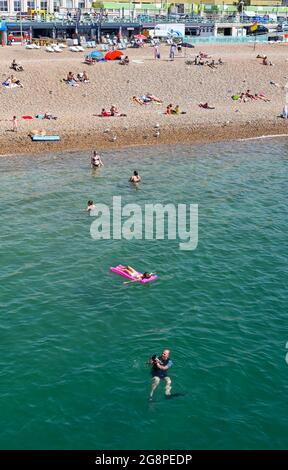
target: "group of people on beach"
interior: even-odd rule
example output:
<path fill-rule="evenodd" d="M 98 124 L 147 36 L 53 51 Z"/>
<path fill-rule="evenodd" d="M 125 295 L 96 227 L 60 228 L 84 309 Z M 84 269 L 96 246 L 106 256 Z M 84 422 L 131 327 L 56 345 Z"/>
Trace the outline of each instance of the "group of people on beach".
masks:
<path fill-rule="evenodd" d="M 178 105 L 177 104 L 174 109 L 173 107 L 174 106 L 170 103 L 171 104 L 167 105 L 165 113 L 167 115 L 175 115 L 186 114 L 186 112 L 181 110 L 180 106 Z"/>
<path fill-rule="evenodd" d="M 196 55 L 194 60 L 194 64 L 197 65 L 207 66 L 213 69 L 217 69 L 218 65 L 223 65 L 223 62 L 221 58 L 219 58 L 217 62 L 213 59 L 210 60 L 212 61 L 207 60 L 207 56 L 208 57 L 210 56 L 202 55 L 205 53 L 200 54 Z"/>
<path fill-rule="evenodd" d="M 89 79 L 88 75 L 86 71 L 81 72 L 76 75 L 76 78 L 74 73 L 70 71 L 69 73 L 68 71 L 67 78 L 62 80 L 68 84 L 68 85 L 73 86 L 79 86 L 80 83 L 89 83 Z"/>
<path fill-rule="evenodd" d="M 112 105 L 109 111 L 108 111 L 104 108 L 101 109 L 101 113 L 100 113 L 95 116 L 106 117 L 126 117 L 127 115 L 123 113 L 120 113 L 116 106 L 117 105 Z"/>
<path fill-rule="evenodd" d="M 266 97 L 263 92 L 252 94 L 249 88 L 248 90 L 247 88 L 246 92 L 242 92 L 238 95 L 233 95 L 232 98 L 235 101 L 243 102 L 261 100 L 267 102 L 268 102 L 272 101 Z"/>
<path fill-rule="evenodd" d="M 6 78 L 2 84 L 3 86 L 11 88 L 15 87 L 19 87 L 23 88 L 23 84 L 20 81 L 20 80 L 15 77 L 13 76 L 15 75 L 10 75 L 7 79 Z"/>

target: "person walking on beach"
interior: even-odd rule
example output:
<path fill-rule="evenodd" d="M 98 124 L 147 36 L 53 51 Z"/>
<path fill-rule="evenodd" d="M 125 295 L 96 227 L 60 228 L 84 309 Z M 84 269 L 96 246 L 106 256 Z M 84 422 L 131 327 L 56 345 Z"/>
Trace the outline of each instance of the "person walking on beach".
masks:
<path fill-rule="evenodd" d="M 151 357 L 149 363 L 152 367 L 151 371 L 152 377 L 152 384 L 149 399 L 151 401 L 153 397 L 154 392 L 158 386 L 161 380 L 165 380 L 165 394 L 166 398 L 171 398 L 171 379 L 167 375 L 168 370 L 173 364 L 170 358 L 169 359 L 170 354 L 170 350 L 166 349 L 162 352 L 161 356 L 157 357 L 156 355 Z"/>
<path fill-rule="evenodd" d="M 12 123 L 12 130 L 13 132 L 17 132 L 18 124 L 18 122 L 16 116 L 13 116 Z"/>
<path fill-rule="evenodd" d="M 155 59 L 160 59 L 160 53 L 158 44 L 154 44 L 153 48 L 154 52 L 154 59 L 157 60 Z"/>
<path fill-rule="evenodd" d="M 170 47 L 169 59 L 170 58 L 172 60 L 174 60 L 175 54 L 177 47 L 175 43 L 172 43 Z"/>

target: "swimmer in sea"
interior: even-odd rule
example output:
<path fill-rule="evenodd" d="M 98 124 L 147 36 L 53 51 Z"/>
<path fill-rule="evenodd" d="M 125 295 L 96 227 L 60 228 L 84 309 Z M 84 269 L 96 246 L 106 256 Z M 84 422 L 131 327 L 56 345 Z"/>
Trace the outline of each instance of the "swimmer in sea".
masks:
<path fill-rule="evenodd" d="M 103 164 L 103 163 L 100 156 L 97 152 L 98 151 L 94 150 L 91 159 L 91 167 L 94 168 L 98 168 L 104 165 Z"/>
<path fill-rule="evenodd" d="M 87 206 L 86 210 L 89 212 L 95 209 L 96 208 L 93 202 L 93 200 L 89 200 L 87 204 Z"/>
<path fill-rule="evenodd" d="M 133 174 L 130 178 L 129 181 L 133 183 L 137 183 L 141 181 L 141 177 L 136 170 L 135 170 Z"/>

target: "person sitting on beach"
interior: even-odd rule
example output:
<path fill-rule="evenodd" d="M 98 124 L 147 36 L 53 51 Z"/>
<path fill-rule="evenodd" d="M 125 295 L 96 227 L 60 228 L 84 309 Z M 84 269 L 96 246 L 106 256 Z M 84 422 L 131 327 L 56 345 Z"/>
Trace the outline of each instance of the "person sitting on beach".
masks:
<path fill-rule="evenodd" d="M 204 66 L 208 64 L 208 61 L 203 58 L 200 57 L 198 63 L 198 65 L 200 65 Z"/>
<path fill-rule="evenodd" d="M 284 106 L 281 114 L 280 115 L 281 118 L 288 119 L 288 106 L 286 103 L 285 106 Z"/>
<path fill-rule="evenodd" d="M 54 116 L 53 117 L 52 113 L 48 112 L 45 112 L 44 115 L 43 119 L 53 120 L 51 119 L 55 120 L 58 118 Z"/>
<path fill-rule="evenodd" d="M 133 96 L 132 99 L 135 103 L 142 105 L 144 104 L 144 101 L 142 99 L 135 96 Z"/>
<path fill-rule="evenodd" d="M 220 57 L 218 60 L 218 64 L 221 65 L 225 64 L 224 63 Z"/>
<path fill-rule="evenodd" d="M 176 105 L 174 111 L 172 108 L 172 114 L 180 115 L 181 114 L 186 114 L 186 112 L 182 111 L 181 110 L 180 106 L 178 105 Z"/>
<path fill-rule="evenodd" d="M 176 105 L 174 109 L 172 109 L 172 114 L 176 114 L 177 115 L 181 114 L 181 110 L 179 105 Z"/>
<path fill-rule="evenodd" d="M 82 77 L 82 81 L 85 83 L 89 83 L 89 79 L 88 75 L 86 71 L 83 71 Z"/>
<path fill-rule="evenodd" d="M 209 106 L 207 102 L 205 103 L 200 103 L 198 106 L 205 109 L 215 109 L 215 107 Z"/>
<path fill-rule="evenodd" d="M 152 275 L 152 273 L 144 272 L 143 274 L 139 274 L 135 269 L 129 266 L 124 266 L 126 267 L 122 268 L 122 271 L 126 273 L 137 280 L 147 279 L 151 277 Z"/>
<path fill-rule="evenodd" d="M 209 58 L 210 56 L 206 53 L 200 51 L 199 54 L 200 58 Z"/>
<path fill-rule="evenodd" d="M 215 62 L 214 58 L 210 63 L 206 64 L 211 68 L 216 69 L 217 67 L 215 63 Z"/>
<path fill-rule="evenodd" d="M 255 100 L 256 99 L 254 95 L 253 96 L 248 88 L 246 92 L 245 91 L 245 96 L 250 99 L 253 100 Z"/>
<path fill-rule="evenodd" d="M 122 65 L 129 65 L 129 57 L 126 55 L 123 60 L 122 59 L 119 63 Z"/>
<path fill-rule="evenodd" d="M 96 208 L 93 202 L 93 200 L 89 200 L 87 204 L 86 212 L 87 211 L 89 212 L 95 209 Z"/>
<path fill-rule="evenodd" d="M 110 112 L 106 111 L 105 108 L 102 108 L 101 111 L 101 116 L 105 117 L 110 116 L 111 116 Z"/>
<path fill-rule="evenodd" d="M 91 167 L 93 168 L 97 167 L 96 168 L 103 166 L 105 166 L 104 165 L 99 154 L 98 154 L 96 150 L 94 150 L 91 159 Z"/>
<path fill-rule="evenodd" d="M 200 56 L 198 55 L 196 55 L 194 60 L 194 64 L 197 65 L 199 65 L 200 60 Z"/>
<path fill-rule="evenodd" d="M 141 177 L 136 170 L 132 173 L 134 174 L 130 177 L 129 181 L 133 183 L 137 183 L 141 181 Z"/>
<path fill-rule="evenodd" d="M 110 109 L 111 116 L 116 116 L 120 115 L 120 114 L 116 106 L 114 105 L 112 105 Z"/>
<path fill-rule="evenodd" d="M 9 85 L 12 85 L 13 84 L 23 88 L 23 84 L 21 83 L 19 79 L 18 79 L 12 75 L 8 78 L 7 83 L 9 83 Z"/>
<path fill-rule="evenodd" d="M 170 115 L 172 114 L 173 109 L 173 105 L 171 104 L 169 104 L 166 109 L 165 114 Z"/>
<path fill-rule="evenodd" d="M 239 100 L 240 102 L 244 101 L 242 102 L 247 102 L 248 100 L 248 99 L 245 92 L 241 92 L 239 96 Z"/>
<path fill-rule="evenodd" d="M 78 83 L 77 83 L 79 80 L 75 78 L 73 73 L 71 72 L 70 71 L 67 75 L 67 77 L 66 81 L 69 85 L 74 86 L 78 86 Z"/>
<path fill-rule="evenodd" d="M 16 71 L 24 71 L 23 67 L 19 64 L 17 64 L 15 60 L 14 58 L 11 64 L 10 68 Z"/>

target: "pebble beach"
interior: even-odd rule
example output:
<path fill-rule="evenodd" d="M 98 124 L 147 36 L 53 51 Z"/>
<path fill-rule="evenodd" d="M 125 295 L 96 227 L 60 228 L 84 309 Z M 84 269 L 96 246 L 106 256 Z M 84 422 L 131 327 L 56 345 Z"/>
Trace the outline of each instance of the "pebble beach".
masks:
<path fill-rule="evenodd" d="M 241 45 L 197 45 L 192 49 L 182 49 L 182 53 L 177 53 L 173 62 L 169 58 L 169 45 L 160 45 L 161 59 L 154 60 L 153 47 L 146 45 L 139 49 L 129 48 L 123 52 L 129 56 L 130 62 L 128 66 L 121 66 L 118 61 L 101 62 L 91 65 L 84 64 L 85 52 L 73 53 L 66 48 L 62 53 L 47 53 L 44 48 L 29 50 L 19 45 L 1 48 L 1 83 L 12 74 L 23 83 L 23 88 L 8 88 L 1 86 L 0 142 L 2 155 L 10 154 L 37 153 L 55 151 L 116 148 L 130 146 L 208 142 L 270 135 L 287 134 L 287 121 L 278 117 L 285 103 L 285 86 L 288 80 L 288 44 L 282 43 L 269 44 L 249 43 Z M 215 69 L 205 66 L 189 64 L 201 50 L 217 61 L 220 56 L 224 63 Z M 270 101 L 256 101 L 240 102 L 232 100 L 231 95 L 238 94 L 249 89 L 254 93 L 263 93 Z M 76 75 L 85 70 L 91 82 L 74 87 L 67 85 L 63 80 L 70 70 Z M 150 93 L 160 98 L 164 104 L 152 103 L 142 106 L 133 102 L 132 97 Z M 29 136 L 30 132 L 61 136 L 60 142 L 32 142 Z M 108 110 L 115 104 L 120 112 L 128 115 L 123 117 L 98 117 L 93 115 L 101 112 L 102 107 Z M 169 103 L 180 106 L 187 114 L 167 116 L 164 111 Z M 50 111 L 58 119 L 54 120 L 39 120 L 34 116 Z M 24 72 L 15 72 L 9 68 L 13 58 L 24 67 Z M 257 54 L 265 54 L 274 66 L 264 66 Z M 11 122 L 14 114 L 19 122 L 17 132 L 12 132 Z M 198 106 L 206 101 L 216 109 L 203 109 Z M 23 120 L 22 115 L 31 115 L 33 119 Z"/>

